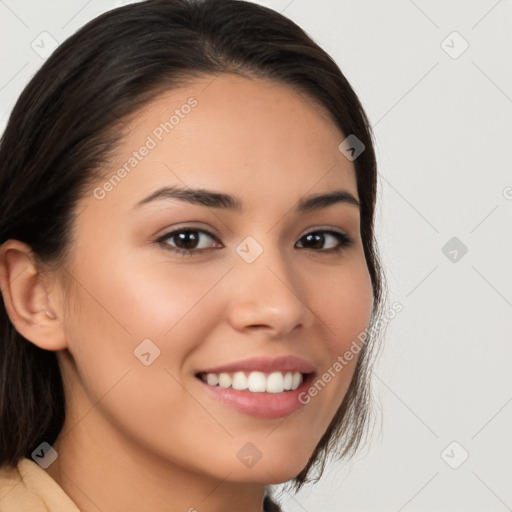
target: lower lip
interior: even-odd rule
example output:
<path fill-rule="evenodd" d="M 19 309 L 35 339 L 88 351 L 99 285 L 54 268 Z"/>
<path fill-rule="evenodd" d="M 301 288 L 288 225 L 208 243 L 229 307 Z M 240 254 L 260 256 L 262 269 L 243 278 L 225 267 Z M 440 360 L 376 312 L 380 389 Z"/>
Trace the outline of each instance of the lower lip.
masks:
<path fill-rule="evenodd" d="M 196 380 L 215 398 L 241 412 L 252 416 L 264 418 L 278 418 L 286 416 L 299 409 L 305 405 L 298 399 L 300 394 L 307 391 L 313 378 L 314 374 L 308 373 L 301 385 L 295 390 L 285 391 L 281 393 L 253 392 L 245 390 L 235 390 L 231 388 L 222 388 L 219 386 L 211 386 L 200 379 L 196 377 Z"/>

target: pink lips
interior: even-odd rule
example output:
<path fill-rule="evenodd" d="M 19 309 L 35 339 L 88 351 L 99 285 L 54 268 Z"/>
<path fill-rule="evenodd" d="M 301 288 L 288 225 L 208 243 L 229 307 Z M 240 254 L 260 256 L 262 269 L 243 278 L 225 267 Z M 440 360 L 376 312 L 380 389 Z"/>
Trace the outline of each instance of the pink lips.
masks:
<path fill-rule="evenodd" d="M 259 371 L 265 373 L 269 373 L 277 371 L 286 372 L 298 372 L 305 374 L 303 382 L 296 390 L 284 391 L 280 393 L 252 392 L 245 390 L 235 390 L 231 388 L 224 388 L 209 385 L 198 378 L 197 382 L 208 395 L 224 404 L 229 406 L 242 413 L 252 416 L 270 419 L 284 417 L 306 405 L 299 398 L 311 386 L 315 373 L 315 366 L 306 360 L 293 356 L 285 356 L 272 359 L 263 357 L 254 358 L 233 362 L 225 365 L 203 369 L 197 372 L 196 375 L 203 373 L 233 373 L 237 371 Z"/>
<path fill-rule="evenodd" d="M 282 356 L 277 358 L 259 357 L 241 360 L 215 367 L 198 370 L 198 373 L 214 373 L 218 374 L 222 372 L 229 373 L 240 371 L 260 371 L 265 373 L 269 373 L 277 371 L 285 372 L 289 371 L 293 372 L 310 373 L 315 371 L 315 366 L 308 361 L 294 356 Z"/>
<path fill-rule="evenodd" d="M 255 417 L 271 419 L 287 416 L 302 407 L 307 403 L 300 400 L 301 394 L 306 393 L 308 389 L 313 381 L 314 374 L 311 373 L 306 376 L 304 381 L 297 389 L 274 394 L 270 393 L 255 393 L 245 390 L 241 391 L 230 388 L 223 388 L 216 386 L 211 386 L 199 379 L 197 379 L 198 384 L 212 397 L 242 413 Z"/>

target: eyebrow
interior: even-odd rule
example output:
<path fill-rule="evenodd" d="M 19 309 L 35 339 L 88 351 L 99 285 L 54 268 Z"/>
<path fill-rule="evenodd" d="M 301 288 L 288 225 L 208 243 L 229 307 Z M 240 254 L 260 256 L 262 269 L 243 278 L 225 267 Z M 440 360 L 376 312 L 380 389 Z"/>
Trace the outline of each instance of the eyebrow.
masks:
<path fill-rule="evenodd" d="M 159 189 L 137 203 L 134 207 L 139 207 L 156 200 L 178 200 L 185 201 L 192 204 L 209 207 L 225 209 L 240 213 L 244 211 L 242 202 L 235 197 L 231 195 L 200 188 L 183 188 L 179 186 L 172 186 Z M 360 203 L 350 192 L 341 189 L 337 189 L 327 193 L 308 196 L 299 200 L 295 207 L 297 213 L 306 213 L 325 208 L 338 203 L 346 203 L 360 208 Z"/>

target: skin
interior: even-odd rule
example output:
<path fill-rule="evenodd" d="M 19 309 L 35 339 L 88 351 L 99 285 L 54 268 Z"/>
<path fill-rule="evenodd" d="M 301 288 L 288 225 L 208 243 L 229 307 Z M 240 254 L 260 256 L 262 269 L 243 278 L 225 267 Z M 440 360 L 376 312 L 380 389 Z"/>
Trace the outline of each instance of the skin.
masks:
<path fill-rule="evenodd" d="M 199 102 L 126 177 L 100 200 L 89 192 L 78 205 L 74 240 L 68 261 L 58 272 L 41 273 L 28 246 L 10 239 L 0 250 L 3 293 L 9 315 L 18 332 L 43 349 L 56 350 L 64 379 L 68 408 L 64 428 L 53 446 L 60 456 L 47 470 L 83 512 L 112 511 L 260 511 L 265 484 L 284 482 L 296 476 L 305 466 L 345 395 L 355 367 L 356 357 L 308 404 L 284 418 L 270 419 L 252 417 L 220 403 L 202 389 L 194 371 L 254 356 L 296 355 L 312 362 L 321 376 L 369 324 L 373 293 L 361 242 L 359 207 L 343 202 L 308 213 L 295 213 L 295 204 L 305 196 L 344 189 L 358 199 L 354 166 L 337 148 L 344 137 L 320 106 L 288 87 L 266 81 L 225 75 L 205 78 L 159 96 L 133 118 L 104 176 L 109 177 L 142 146 L 154 129 L 192 96 Z M 244 205 L 243 213 L 163 199 L 136 208 L 135 204 L 164 185 L 201 187 L 235 195 Z M 182 256 L 169 249 L 180 245 L 176 237 L 154 242 L 168 232 L 188 226 L 212 233 L 219 241 L 200 233 L 199 247 L 210 247 L 194 256 Z M 344 231 L 354 242 L 337 253 L 325 251 L 340 244 L 331 234 L 309 247 L 304 235 L 319 229 Z M 147 337 L 160 349 L 160 356 L 146 367 L 134 355 L 134 349 Z M 263 253 L 250 265 L 234 249 L 249 235 L 263 248 Z M 255 465 L 247 468 L 235 454 L 249 441 L 263 454 Z M 67 279 L 73 296 L 69 303 L 63 289 Z"/>

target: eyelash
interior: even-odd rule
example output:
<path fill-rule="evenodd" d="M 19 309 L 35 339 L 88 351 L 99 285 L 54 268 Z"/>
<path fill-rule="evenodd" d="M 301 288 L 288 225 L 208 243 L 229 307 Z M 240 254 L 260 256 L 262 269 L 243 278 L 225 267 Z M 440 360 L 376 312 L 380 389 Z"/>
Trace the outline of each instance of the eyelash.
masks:
<path fill-rule="evenodd" d="M 204 249 L 184 249 L 164 244 L 165 240 L 172 238 L 178 234 L 183 233 L 202 233 L 207 235 L 219 243 L 217 237 L 205 230 L 194 228 L 182 228 L 167 233 L 156 240 L 156 243 L 163 243 L 166 247 L 166 249 L 183 256 L 192 256 L 197 255 L 212 248 Z M 325 250 L 326 249 L 315 250 L 317 249 L 308 249 L 312 251 L 331 254 L 339 253 L 349 247 L 353 244 L 353 239 L 344 233 L 332 230 L 324 230 L 320 229 L 308 232 L 301 236 L 299 240 L 300 240 L 309 235 L 316 234 L 329 234 L 334 236 L 338 240 L 339 244 L 337 247 Z"/>

